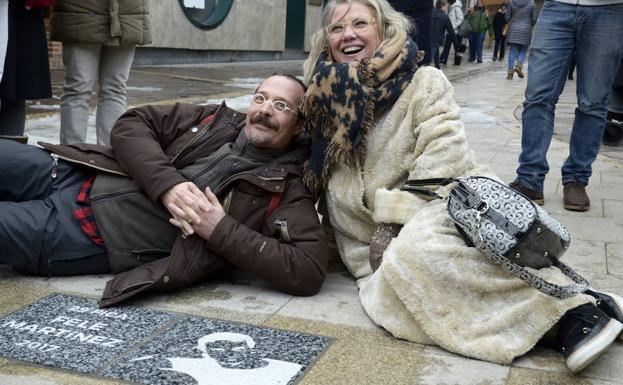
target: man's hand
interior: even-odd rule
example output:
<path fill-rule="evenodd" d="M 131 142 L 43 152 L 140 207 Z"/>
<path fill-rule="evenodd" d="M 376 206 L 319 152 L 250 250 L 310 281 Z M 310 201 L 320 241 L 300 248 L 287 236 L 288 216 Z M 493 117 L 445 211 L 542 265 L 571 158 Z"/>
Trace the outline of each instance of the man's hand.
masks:
<path fill-rule="evenodd" d="M 197 221 L 193 220 L 191 224 L 190 224 L 192 232 L 189 232 L 182 221 L 180 221 L 175 218 L 170 219 L 171 223 L 181 229 L 184 235 L 187 236 L 194 233 L 207 241 L 211 236 L 214 230 L 222 218 L 226 215 L 224 210 L 217 197 L 213 194 L 209 188 L 206 188 L 205 193 L 197 203 L 199 210 L 199 215 L 200 219 Z"/>
<path fill-rule="evenodd" d="M 162 201 L 164 205 L 176 221 L 175 225 L 181 229 L 185 236 L 192 235 L 194 231 L 191 224 L 197 224 L 201 222 L 201 218 L 199 214 L 201 210 L 200 206 L 206 198 L 199 188 L 193 182 L 184 182 L 173 186 L 164 192 L 162 196 Z"/>

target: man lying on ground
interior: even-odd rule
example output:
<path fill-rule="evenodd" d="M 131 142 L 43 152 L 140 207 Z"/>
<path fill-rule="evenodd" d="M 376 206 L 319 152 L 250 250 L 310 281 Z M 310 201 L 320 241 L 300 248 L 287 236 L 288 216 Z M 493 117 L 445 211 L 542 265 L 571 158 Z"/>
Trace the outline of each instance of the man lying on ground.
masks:
<path fill-rule="evenodd" d="M 215 271 L 234 266 L 258 276 L 280 290 L 295 295 L 313 295 L 320 289 L 326 273 L 328 250 L 312 197 L 301 181 L 301 167 L 309 153 L 309 141 L 301 134 L 302 118 L 296 110 L 306 89 L 301 81 L 289 75 L 272 75 L 260 84 L 246 115 L 222 105 L 201 106 L 180 104 L 172 106 L 147 106 L 127 111 L 116 123 L 111 135 L 112 149 L 91 144 L 53 145 L 42 143 L 43 149 L 0 139 L 0 260 L 0 264 L 7 264 L 24 273 L 51 276 L 81 274 L 117 273 L 107 284 L 100 305 L 105 308 L 147 290 L 165 290 L 187 285 Z"/>

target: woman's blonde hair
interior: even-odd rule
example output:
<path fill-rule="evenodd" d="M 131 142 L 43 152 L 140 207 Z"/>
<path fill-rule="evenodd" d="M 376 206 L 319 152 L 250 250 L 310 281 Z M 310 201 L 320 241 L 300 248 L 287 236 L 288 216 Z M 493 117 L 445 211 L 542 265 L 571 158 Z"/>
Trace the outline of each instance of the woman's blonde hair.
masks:
<path fill-rule="evenodd" d="M 408 33 L 412 28 L 412 22 L 401 13 L 396 11 L 386 0 L 330 0 L 326 5 L 321 15 L 322 27 L 311 36 L 311 48 L 309 56 L 304 65 L 304 75 L 305 83 L 308 84 L 311 79 L 316 61 L 322 52 L 328 48 L 328 40 L 324 28 L 330 24 L 333 12 L 339 4 L 348 3 L 350 8 L 353 2 L 360 3 L 369 7 L 372 11 L 375 17 L 381 36 L 382 41 L 379 48 L 391 43 L 398 37 L 398 32 L 402 30 Z"/>

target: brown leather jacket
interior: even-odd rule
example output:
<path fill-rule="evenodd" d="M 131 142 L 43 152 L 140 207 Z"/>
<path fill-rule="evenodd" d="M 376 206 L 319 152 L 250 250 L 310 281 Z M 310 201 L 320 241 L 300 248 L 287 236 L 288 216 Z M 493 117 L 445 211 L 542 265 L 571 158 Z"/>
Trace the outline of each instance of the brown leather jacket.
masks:
<path fill-rule="evenodd" d="M 193 235 L 184 239 L 180 233 L 175 240 L 170 256 L 134 268 L 118 274 L 106 284 L 100 306 L 107 307 L 147 290 L 165 290 L 187 285 L 218 269 L 233 265 L 258 276 L 279 290 L 295 295 L 312 295 L 318 292 L 326 274 L 328 254 L 327 243 L 314 206 L 314 200 L 302 183 L 301 166 L 308 154 L 308 143 L 302 143 L 291 150 L 297 164 L 271 164 L 230 177 L 215 193 L 221 198 L 227 193 L 231 198 L 226 217 L 221 220 L 208 241 Z M 234 140 L 244 125 L 245 115 L 224 106 L 201 106 L 177 104 L 173 106 L 148 106 L 127 111 L 116 123 L 111 135 L 112 149 L 95 145 L 81 144 L 65 146 L 41 143 L 41 145 L 67 161 L 88 166 L 106 172 L 130 176 L 154 202 L 158 202 L 163 192 L 177 183 L 186 181 L 178 169 L 217 149 L 223 144 Z M 276 193 L 280 196 L 278 207 L 267 216 L 268 206 Z M 214 119 L 205 126 L 197 126 L 203 119 L 214 113 Z"/>

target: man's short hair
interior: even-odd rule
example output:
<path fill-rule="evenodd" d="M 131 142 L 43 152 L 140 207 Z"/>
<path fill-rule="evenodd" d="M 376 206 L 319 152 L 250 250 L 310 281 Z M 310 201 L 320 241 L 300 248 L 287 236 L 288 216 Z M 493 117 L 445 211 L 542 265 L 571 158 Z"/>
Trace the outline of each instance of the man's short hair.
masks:
<path fill-rule="evenodd" d="M 447 1 L 445 0 L 437 0 L 435 5 L 436 9 L 442 9 L 447 3 Z"/>
<path fill-rule="evenodd" d="M 258 86 L 255 90 L 255 93 L 257 93 L 262 83 L 267 79 L 271 77 L 278 76 L 287 78 L 297 83 L 302 89 L 304 94 L 306 93 L 307 87 L 303 81 L 297 77 L 291 74 L 275 72 L 269 76 L 262 80 Z M 301 105 L 297 105 L 295 109 L 297 113 L 299 120 L 303 120 L 304 116 L 301 110 Z"/>
<path fill-rule="evenodd" d="M 197 342 L 197 348 L 205 353 L 207 352 L 206 348 L 206 344 L 209 343 L 219 341 L 244 342 L 246 343 L 248 347 L 252 349 L 255 345 L 255 341 L 250 336 L 243 334 L 238 333 L 222 332 L 217 332 L 201 337 Z"/>
<path fill-rule="evenodd" d="M 291 74 L 276 72 L 274 73 L 262 80 L 258 86 L 255 91 L 257 93 L 258 90 L 261 85 L 264 81 L 265 80 L 271 77 L 278 76 L 284 77 L 294 81 L 300 85 L 303 90 L 304 94 L 307 90 L 307 87 L 303 81 L 297 77 Z"/>

